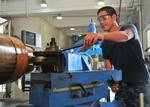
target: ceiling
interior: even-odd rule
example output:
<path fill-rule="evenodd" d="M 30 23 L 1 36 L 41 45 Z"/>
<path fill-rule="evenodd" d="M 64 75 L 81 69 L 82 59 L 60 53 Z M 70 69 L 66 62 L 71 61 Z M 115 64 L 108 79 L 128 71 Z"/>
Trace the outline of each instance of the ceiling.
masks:
<path fill-rule="evenodd" d="M 48 7 L 44 8 L 40 7 L 40 4 L 41 0 L 0 0 L 0 15 L 5 17 L 10 16 L 47 16 L 51 19 L 51 23 L 56 27 L 63 30 L 66 34 L 66 35 L 70 35 L 85 34 L 87 31 L 87 27 L 91 19 L 91 18 L 95 21 L 97 26 L 98 26 L 98 22 L 96 20 L 96 13 L 99 8 L 104 6 L 99 6 L 97 3 L 98 0 L 46 0 Z M 137 10 L 138 2 L 140 0 L 104 0 L 106 5 L 113 6 L 117 11 L 118 13 L 120 1 L 122 1 L 121 6 L 121 20 L 123 20 L 123 23 L 132 17 L 129 16 L 134 14 L 132 13 L 136 11 L 134 10 Z M 60 14 L 64 17 L 63 18 L 62 20 L 57 20 L 55 17 L 59 14 Z M 74 31 L 70 31 L 69 28 L 71 27 L 75 27 L 75 29 Z"/>

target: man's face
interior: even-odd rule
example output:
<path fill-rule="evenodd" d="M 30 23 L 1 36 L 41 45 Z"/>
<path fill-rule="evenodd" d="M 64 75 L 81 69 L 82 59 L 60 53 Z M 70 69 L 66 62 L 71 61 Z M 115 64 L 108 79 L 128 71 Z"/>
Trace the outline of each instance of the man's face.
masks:
<path fill-rule="evenodd" d="M 98 19 L 98 20 L 101 26 L 104 31 L 110 31 L 113 25 L 115 20 L 113 16 L 109 15 L 106 11 L 102 11 L 97 15 Z"/>

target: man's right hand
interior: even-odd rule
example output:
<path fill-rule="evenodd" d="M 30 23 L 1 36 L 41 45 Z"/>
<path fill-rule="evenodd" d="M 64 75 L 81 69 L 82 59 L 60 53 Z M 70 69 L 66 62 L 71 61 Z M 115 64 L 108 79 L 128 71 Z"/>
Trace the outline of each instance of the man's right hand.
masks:
<path fill-rule="evenodd" d="M 88 33 L 87 34 L 84 38 L 84 46 L 86 46 L 90 47 L 91 46 L 100 40 L 103 36 L 102 34 Z"/>

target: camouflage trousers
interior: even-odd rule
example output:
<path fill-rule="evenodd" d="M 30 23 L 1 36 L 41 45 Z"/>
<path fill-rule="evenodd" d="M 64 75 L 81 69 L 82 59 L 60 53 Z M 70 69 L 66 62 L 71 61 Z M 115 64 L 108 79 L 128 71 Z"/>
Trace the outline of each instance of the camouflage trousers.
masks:
<path fill-rule="evenodd" d="M 144 93 L 144 107 L 150 107 L 150 84 L 143 84 L 145 83 L 141 84 L 142 83 L 138 84 L 128 84 L 123 82 L 118 85 L 120 85 L 120 89 L 116 94 L 115 98 L 120 101 L 121 101 L 121 102 L 123 106 L 124 107 L 140 107 L 140 103 L 139 96 L 140 93 Z"/>

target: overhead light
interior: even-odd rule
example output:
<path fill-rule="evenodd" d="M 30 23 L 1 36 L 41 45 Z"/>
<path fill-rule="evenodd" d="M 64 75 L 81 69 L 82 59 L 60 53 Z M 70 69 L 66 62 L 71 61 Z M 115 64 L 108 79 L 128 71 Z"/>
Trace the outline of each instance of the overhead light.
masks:
<path fill-rule="evenodd" d="M 81 37 L 83 35 L 80 34 L 77 36 Z"/>
<path fill-rule="evenodd" d="M 100 5 L 104 5 L 104 0 L 98 0 L 97 4 Z"/>
<path fill-rule="evenodd" d="M 41 0 L 40 6 L 43 7 L 47 7 L 47 5 L 46 0 Z"/>
<path fill-rule="evenodd" d="M 72 31 L 76 29 L 74 28 L 70 28 L 71 31 L 72 29 Z"/>
<path fill-rule="evenodd" d="M 57 15 L 56 19 L 61 20 L 63 18 L 60 13 L 59 15 L 58 13 L 58 17 Z"/>

